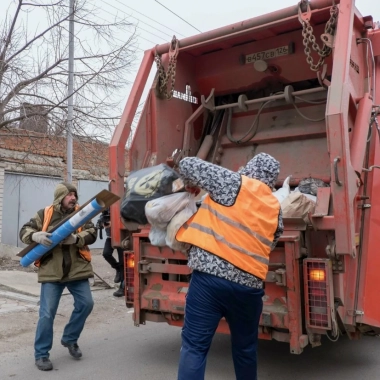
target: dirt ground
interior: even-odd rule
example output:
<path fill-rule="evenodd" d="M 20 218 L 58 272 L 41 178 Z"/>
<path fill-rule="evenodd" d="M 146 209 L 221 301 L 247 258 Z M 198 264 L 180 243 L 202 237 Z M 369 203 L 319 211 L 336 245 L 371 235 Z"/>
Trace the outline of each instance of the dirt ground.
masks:
<path fill-rule="evenodd" d="M 131 318 L 132 318 L 131 309 L 127 309 L 124 301 L 124 297 L 116 298 L 112 296 L 113 292 L 117 289 L 118 285 L 113 282 L 115 272 L 104 259 L 101 254 L 102 250 L 92 250 L 93 257 L 92 261 L 94 271 L 114 288 L 107 289 L 96 276 L 95 283 L 97 289 L 92 292 L 95 303 L 93 311 L 86 321 L 85 329 L 94 329 L 100 324 L 110 324 L 116 319 L 128 319 L 128 323 L 132 323 Z M 13 352 L 23 346 L 29 346 L 31 356 L 33 356 L 33 344 L 36 325 L 38 318 L 38 307 L 29 307 L 26 311 L 20 312 L 11 312 L 1 315 L 0 332 L 0 353 Z M 54 341 L 59 342 L 65 325 L 68 321 L 73 309 L 73 299 L 71 295 L 63 295 L 59 306 L 54 325 Z M 32 272 L 35 270 L 32 266 L 25 268 L 21 267 L 18 262 L 7 258 L 0 258 L 0 271 L 10 271 L 14 270 Z M 113 256 L 117 257 L 117 252 L 115 251 Z"/>

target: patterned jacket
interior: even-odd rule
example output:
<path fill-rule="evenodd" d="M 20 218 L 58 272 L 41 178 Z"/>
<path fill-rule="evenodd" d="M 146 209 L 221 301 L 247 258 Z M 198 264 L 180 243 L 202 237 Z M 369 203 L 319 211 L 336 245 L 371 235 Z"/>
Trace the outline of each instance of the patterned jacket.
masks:
<path fill-rule="evenodd" d="M 194 157 L 188 157 L 181 160 L 179 167 L 179 171 L 185 182 L 191 185 L 199 187 L 207 192 L 213 201 L 225 206 L 230 206 L 234 204 L 240 189 L 241 183 L 241 174 L 259 180 L 273 189 L 277 179 L 280 168 L 279 162 L 269 155 L 261 152 L 248 162 L 246 166 L 237 172 L 229 170 Z M 230 263 L 196 246 L 191 246 L 189 253 L 189 258 L 188 265 L 194 270 L 214 275 L 221 278 L 247 286 L 257 288 L 262 288 L 264 284 L 262 280 L 252 275 L 237 268 Z M 280 210 L 278 220 L 278 226 L 273 240 L 272 249 L 276 246 L 278 240 L 283 232 L 283 223 L 281 209 Z"/>

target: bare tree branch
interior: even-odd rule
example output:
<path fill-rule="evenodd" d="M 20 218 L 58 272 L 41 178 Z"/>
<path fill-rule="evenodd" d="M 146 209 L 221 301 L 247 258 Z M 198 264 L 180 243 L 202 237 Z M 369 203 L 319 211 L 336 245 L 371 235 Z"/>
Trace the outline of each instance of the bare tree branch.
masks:
<path fill-rule="evenodd" d="M 68 41 L 69 37 L 68 26 L 69 12 L 66 0 L 17 0 L 8 10 L 0 24 L 0 128 L 19 127 L 30 124 L 45 125 L 50 134 L 64 134 L 66 130 L 67 109 L 68 57 Z M 75 131 L 79 134 L 101 139 L 110 137 L 121 113 L 121 103 L 130 83 L 126 78 L 133 66 L 135 50 L 134 42 L 135 28 L 127 19 L 116 19 L 113 23 L 97 16 L 98 10 L 95 6 L 95 0 L 75 0 L 74 13 L 75 27 L 74 112 L 74 121 Z M 33 31 L 30 21 L 34 17 L 40 21 Z M 128 34 L 126 41 L 120 41 L 119 36 Z"/>

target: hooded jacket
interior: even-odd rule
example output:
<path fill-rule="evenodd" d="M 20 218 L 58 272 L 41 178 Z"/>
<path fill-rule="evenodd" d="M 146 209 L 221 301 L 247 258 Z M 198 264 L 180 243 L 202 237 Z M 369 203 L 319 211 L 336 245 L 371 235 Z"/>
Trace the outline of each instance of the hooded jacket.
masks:
<path fill-rule="evenodd" d="M 279 162 L 269 155 L 264 153 L 260 153 L 252 159 L 241 169 L 237 172 L 229 170 L 194 157 L 189 157 L 184 159 L 180 162 L 179 169 L 184 180 L 194 186 L 198 186 L 207 192 L 213 201 L 223 206 L 233 206 L 239 194 L 242 183 L 242 176 L 255 179 L 267 185 L 269 189 L 273 188 L 277 180 L 280 168 Z M 263 281 L 255 276 L 240 269 L 229 262 L 208 251 L 193 245 L 189 252 L 189 259 L 188 264 L 192 269 L 207 273 L 247 286 L 258 288 L 263 288 Z M 283 226 L 281 210 L 279 208 L 277 228 L 274 233 L 271 250 L 274 248 L 283 231 Z"/>
<path fill-rule="evenodd" d="M 91 263 L 83 259 L 78 250 L 86 245 L 92 244 L 96 241 L 97 233 L 92 222 L 88 221 L 83 227 L 81 232 L 77 234 L 79 239 L 77 244 L 67 245 L 58 245 L 48 252 L 41 258 L 38 270 L 38 282 L 65 282 L 86 279 L 93 277 L 93 272 Z M 63 219 L 69 215 L 75 212 L 75 207 L 65 212 L 61 209 L 61 201 L 71 192 L 75 192 L 77 200 L 78 199 L 77 190 L 73 185 L 66 183 L 60 183 L 56 188 L 54 193 L 53 210 L 53 214 L 48 228 L 48 232 Z M 28 244 L 33 243 L 32 237 L 33 233 L 43 230 L 42 229 L 44 218 L 44 209 L 40 209 L 30 221 L 24 224 L 20 231 L 20 238 L 23 243 Z"/>

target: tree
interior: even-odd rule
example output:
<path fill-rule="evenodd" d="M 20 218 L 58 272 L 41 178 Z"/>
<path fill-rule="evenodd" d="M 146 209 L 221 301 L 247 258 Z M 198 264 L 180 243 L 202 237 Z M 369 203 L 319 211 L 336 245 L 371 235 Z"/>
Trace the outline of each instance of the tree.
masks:
<path fill-rule="evenodd" d="M 13 0 L 0 24 L 0 129 L 6 127 L 22 127 L 33 122 L 49 134 L 64 134 L 66 129 L 68 69 L 69 9 L 69 0 Z M 90 136 L 101 139 L 109 137 L 120 116 L 119 111 L 121 89 L 125 89 L 128 82 L 126 78 L 133 65 L 135 48 L 135 27 L 124 18 L 116 18 L 110 22 L 100 16 L 100 10 L 95 7 L 94 0 L 75 0 L 74 10 L 75 28 L 74 111 L 73 134 Z"/>

